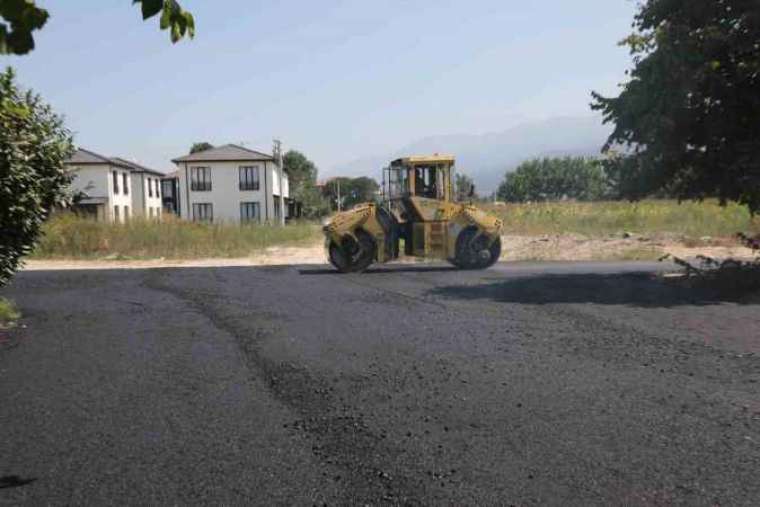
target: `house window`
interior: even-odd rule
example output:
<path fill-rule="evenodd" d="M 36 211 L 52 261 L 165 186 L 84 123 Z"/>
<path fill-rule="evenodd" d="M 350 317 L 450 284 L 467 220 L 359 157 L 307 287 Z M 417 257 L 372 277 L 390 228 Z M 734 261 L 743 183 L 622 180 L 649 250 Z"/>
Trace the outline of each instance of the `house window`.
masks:
<path fill-rule="evenodd" d="M 147 181 L 148 187 L 148 191 L 149 197 L 153 197 L 153 189 L 152 182 L 151 178 L 148 178 Z"/>
<path fill-rule="evenodd" d="M 117 171 L 113 171 L 112 176 L 113 174 L 113 190 L 114 194 L 118 194 L 119 192 L 119 188 L 118 173 Z"/>
<path fill-rule="evenodd" d="M 160 181 L 157 179 L 154 180 L 155 184 L 155 188 L 156 196 L 158 198 L 162 197 L 161 196 Z"/>
<path fill-rule="evenodd" d="M 275 196 L 273 197 L 274 209 L 274 217 L 278 219 L 280 218 L 280 211 L 281 213 L 280 204 L 280 198 L 279 196 Z"/>
<path fill-rule="evenodd" d="M 259 178 L 259 166 L 241 166 L 239 169 L 239 190 L 256 191 L 260 189 Z"/>
<path fill-rule="evenodd" d="M 242 223 L 251 222 L 258 222 L 260 219 L 260 206 L 258 202 L 240 202 L 240 219 Z"/>
<path fill-rule="evenodd" d="M 116 205 L 114 207 L 114 219 L 115 221 L 119 221 L 119 207 L 120 206 Z"/>
<path fill-rule="evenodd" d="M 123 185 L 123 192 L 126 196 L 127 195 L 129 194 L 128 181 L 128 175 L 125 171 L 125 173 L 122 173 Z"/>
<path fill-rule="evenodd" d="M 212 187 L 211 184 L 210 171 L 210 167 L 191 167 L 191 191 L 211 191 Z"/>
<path fill-rule="evenodd" d="M 130 217 L 129 210 L 129 206 L 124 205 L 124 218 L 127 219 Z"/>
<path fill-rule="evenodd" d="M 213 205 L 210 203 L 193 203 L 192 207 L 193 213 L 193 221 L 202 221 L 213 222 Z"/>

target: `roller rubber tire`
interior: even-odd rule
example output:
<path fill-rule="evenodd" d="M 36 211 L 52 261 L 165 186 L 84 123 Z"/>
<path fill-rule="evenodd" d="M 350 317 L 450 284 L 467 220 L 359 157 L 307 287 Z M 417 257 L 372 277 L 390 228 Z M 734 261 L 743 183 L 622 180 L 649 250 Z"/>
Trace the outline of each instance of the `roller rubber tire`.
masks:
<path fill-rule="evenodd" d="M 336 244 L 333 240 L 328 246 L 328 257 L 331 264 L 341 273 L 352 273 L 364 271 L 373 263 L 375 256 L 375 245 L 374 241 L 370 235 L 363 231 L 356 232 L 358 243 L 351 238 L 349 238 L 340 245 Z"/>
<path fill-rule="evenodd" d="M 497 262 L 501 253 L 501 242 L 500 237 L 497 237 L 488 248 L 488 257 L 485 258 L 478 254 L 487 248 L 479 248 L 478 243 L 487 241 L 487 237 L 483 235 L 478 235 L 477 229 L 469 228 L 460 233 L 456 245 L 456 257 L 450 261 L 452 264 L 460 269 L 472 270 L 481 269 L 487 269 Z"/>

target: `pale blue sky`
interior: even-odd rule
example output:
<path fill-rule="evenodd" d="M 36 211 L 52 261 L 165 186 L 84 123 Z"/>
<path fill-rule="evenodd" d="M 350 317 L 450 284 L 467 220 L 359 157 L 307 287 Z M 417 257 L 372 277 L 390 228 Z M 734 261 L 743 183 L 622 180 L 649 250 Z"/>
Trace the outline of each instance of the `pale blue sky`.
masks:
<path fill-rule="evenodd" d="M 37 35 L 37 50 L 25 57 L 1 57 L 2 63 L 16 66 L 20 81 L 43 95 L 66 119 L 79 145 L 102 153 L 136 159 L 164 172 L 173 169 L 170 159 L 185 153 L 193 141 L 207 140 L 215 144 L 244 141 L 248 147 L 269 150 L 275 135 L 315 160 L 325 174 L 335 164 L 396 149 L 428 135 L 499 131 L 524 121 L 560 115 L 587 115 L 590 89 L 613 93 L 629 63 L 628 53 L 615 43 L 628 33 L 636 4 L 630 0 L 492 0 L 344 1 L 182 0 L 183 6 L 196 14 L 197 37 L 171 46 L 166 33 L 158 31 L 157 18 L 144 23 L 130 0 L 38 1 L 52 16 L 46 28 Z"/>

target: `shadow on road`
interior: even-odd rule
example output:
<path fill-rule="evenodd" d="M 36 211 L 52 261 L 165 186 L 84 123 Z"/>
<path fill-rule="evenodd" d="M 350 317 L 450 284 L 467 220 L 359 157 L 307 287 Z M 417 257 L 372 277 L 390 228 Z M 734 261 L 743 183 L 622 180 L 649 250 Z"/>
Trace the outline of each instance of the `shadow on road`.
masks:
<path fill-rule="evenodd" d="M 506 279 L 501 281 L 475 285 L 452 285 L 439 287 L 429 290 L 429 295 L 453 299 L 474 300 L 487 300 L 505 303 L 533 304 L 537 305 L 563 303 L 588 303 L 604 305 L 627 305 L 645 307 L 667 307 L 687 305 L 708 305 L 726 302 L 742 303 L 746 294 L 735 294 L 702 288 L 690 288 L 671 280 L 667 280 L 651 273 L 636 272 L 617 274 L 542 274 Z"/>
<path fill-rule="evenodd" d="M 390 265 L 382 267 L 372 267 L 361 273 L 361 275 L 375 274 L 404 273 L 424 273 L 447 272 L 457 271 L 457 268 L 450 266 L 417 266 Z M 299 273 L 303 275 L 334 275 L 339 276 L 342 274 L 332 268 L 318 268 L 316 269 L 299 269 Z"/>
<path fill-rule="evenodd" d="M 34 478 L 25 479 L 15 475 L 11 475 L 9 476 L 4 476 L 0 477 L 0 489 L 12 488 L 26 485 L 34 482 L 38 479 Z"/>

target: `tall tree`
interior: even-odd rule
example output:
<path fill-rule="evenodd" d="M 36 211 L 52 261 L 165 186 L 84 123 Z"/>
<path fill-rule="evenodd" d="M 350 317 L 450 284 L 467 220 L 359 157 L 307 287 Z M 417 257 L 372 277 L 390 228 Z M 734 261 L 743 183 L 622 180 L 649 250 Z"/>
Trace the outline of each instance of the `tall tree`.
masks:
<path fill-rule="evenodd" d="M 337 177 L 328 180 L 323 189 L 323 194 L 329 201 L 332 209 L 338 209 L 338 192 L 340 196 L 341 209 L 348 209 L 358 204 L 366 202 L 372 202 L 377 200 L 377 193 L 379 189 L 379 185 L 373 178 L 365 177 L 352 178 L 346 177 Z"/>
<path fill-rule="evenodd" d="M 195 142 L 191 147 L 189 153 L 191 154 L 201 152 L 210 149 L 214 148 L 214 145 L 211 144 L 207 142 Z"/>
<path fill-rule="evenodd" d="M 456 201 L 463 202 L 476 198 L 474 183 L 472 178 L 462 173 L 456 173 L 455 178 L 455 187 L 454 192 Z"/>
<path fill-rule="evenodd" d="M 367 177 L 359 177 L 348 180 L 350 182 L 344 203 L 347 206 L 353 206 L 359 203 L 377 201 L 377 194 L 380 188 L 377 182 L 373 178 Z"/>
<path fill-rule="evenodd" d="M 642 3 L 634 20 L 634 33 L 620 43 L 629 47 L 633 60 L 633 68 L 618 97 L 604 97 L 594 92 L 592 108 L 603 113 L 606 122 L 614 123 L 615 127 L 604 149 L 624 145 L 628 154 L 614 159 L 618 166 L 622 190 L 628 197 L 639 198 L 662 188 L 681 199 L 698 199 L 713 196 L 724 202 L 731 200 L 747 204 L 753 213 L 760 211 L 760 56 L 760 11 L 757 0 L 649 0 Z"/>
<path fill-rule="evenodd" d="M 33 50 L 35 45 L 33 32 L 42 29 L 50 17 L 48 11 L 37 6 L 34 0 L 0 0 L 0 54 L 25 54 Z M 171 40 L 174 44 L 186 35 L 191 38 L 195 35 L 195 23 L 192 14 L 182 8 L 177 0 L 133 0 L 133 4 L 140 3 L 144 21 L 160 14 L 160 30 L 169 30 Z"/>
<path fill-rule="evenodd" d="M 299 151 L 291 150 L 284 154 L 283 159 L 283 163 L 288 176 L 291 189 L 295 188 L 297 189 L 307 182 L 316 183 L 318 170 L 314 163 Z"/>
<path fill-rule="evenodd" d="M 39 235 L 41 226 L 53 207 L 65 200 L 67 186 L 70 179 L 64 168 L 64 163 L 73 153 L 72 139 L 68 130 L 64 128 L 62 121 L 37 95 L 20 89 L 15 82 L 15 77 L 11 69 L 7 69 L 0 77 L 0 183 L 0 267 L 0 285 L 5 284 L 16 270 L 22 257 L 31 251 Z"/>
<path fill-rule="evenodd" d="M 328 204 L 316 186 L 318 171 L 316 165 L 303 154 L 294 150 L 289 150 L 283 157 L 283 162 L 285 170 L 288 175 L 291 196 L 301 203 L 301 209 L 304 217 L 309 218 L 316 218 L 324 215 L 329 212 Z"/>

